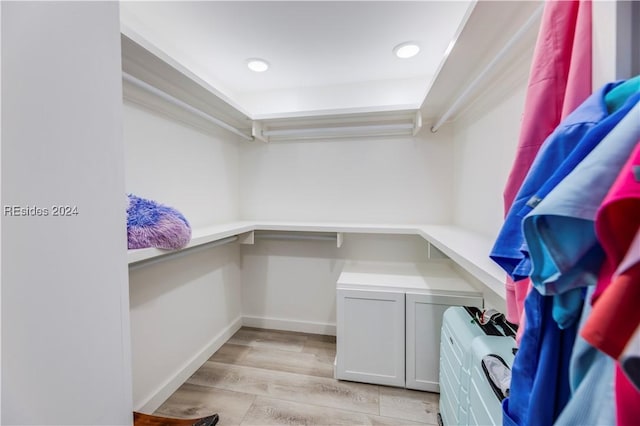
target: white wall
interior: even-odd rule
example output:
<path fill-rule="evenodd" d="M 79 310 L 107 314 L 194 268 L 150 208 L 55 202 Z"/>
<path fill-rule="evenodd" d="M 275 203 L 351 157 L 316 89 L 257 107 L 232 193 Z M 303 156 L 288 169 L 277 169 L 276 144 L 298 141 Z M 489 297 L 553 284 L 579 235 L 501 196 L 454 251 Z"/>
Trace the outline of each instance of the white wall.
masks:
<path fill-rule="evenodd" d="M 230 244 L 163 261 L 151 266 L 135 269 L 130 272 L 131 326 L 133 350 L 134 408 L 146 412 L 152 412 L 222 345 L 241 326 L 241 296 L 240 261 L 238 244 Z"/>
<path fill-rule="evenodd" d="M 310 221 L 329 221 L 387 223 L 448 223 L 452 213 L 452 146 L 446 130 L 433 136 L 426 128 L 415 138 L 330 140 L 243 144 L 241 160 L 241 215 L 243 219 Z"/>
<path fill-rule="evenodd" d="M 425 129 L 415 138 L 355 139 L 243 144 L 241 158 L 241 214 L 244 219 L 373 223 L 448 223 L 452 215 L 453 147 L 447 130 L 434 135 Z M 346 234 L 343 248 L 336 248 L 335 243 L 312 241 L 258 241 L 255 246 L 242 246 L 243 317 L 246 325 L 321 333 L 335 334 L 335 285 L 345 260 L 356 259 L 399 261 L 425 261 L 427 246 L 423 239 L 415 237 Z"/>
<path fill-rule="evenodd" d="M 454 209 L 453 222 L 457 225 L 494 238 L 503 224 L 503 191 L 515 156 L 523 110 L 531 56 L 524 56 L 504 74 L 496 79 L 496 83 L 487 88 L 459 119 L 450 125 L 453 129 L 454 159 Z"/>
<path fill-rule="evenodd" d="M 622 1 L 593 1 L 593 86 L 594 90 L 611 81 L 628 78 L 640 73 L 640 42 L 638 38 L 638 20 L 640 16 L 640 6 L 634 1 L 620 0 Z"/>
<path fill-rule="evenodd" d="M 2 215 L 2 424 L 52 424 L 131 425 L 131 364 L 125 247 L 124 158 L 122 139 L 120 48 L 118 4 L 111 2 L 2 2 L 2 205 L 34 206 L 51 209 L 52 205 L 66 204 L 78 207 L 78 216 L 52 217 L 21 217 Z"/>
<path fill-rule="evenodd" d="M 306 87 L 291 89 L 279 89 L 268 91 L 238 93 L 236 99 L 249 111 L 255 112 L 254 119 L 270 118 L 276 116 L 281 117 L 289 114 L 298 115 L 306 111 L 339 111 L 347 108 L 352 111 L 391 108 L 398 110 L 400 105 L 407 109 L 416 109 L 421 103 L 426 84 L 429 80 L 428 75 L 414 78 L 363 82 L 321 87 Z"/>
<path fill-rule="evenodd" d="M 242 246 L 242 302 L 245 325 L 335 335 L 336 307 L 336 282 L 346 260 L 421 262 L 427 261 L 427 245 L 421 237 L 413 236 L 359 234 L 346 234 L 343 246 L 337 249 L 335 242 L 326 241 L 293 241 L 259 240 L 252 246 Z"/>
<path fill-rule="evenodd" d="M 130 270 L 131 323 L 133 362 L 133 408 L 146 412 L 152 412 L 240 327 L 241 322 L 240 253 L 236 243 L 195 253 L 189 252 L 183 257 Z M 239 142 L 236 137 L 222 130 L 205 132 L 157 114 L 137 105 L 124 102 L 124 136 L 126 151 L 126 191 L 173 206 L 183 213 L 193 228 L 238 220 L 238 203 Z"/>
<path fill-rule="evenodd" d="M 454 143 L 455 149 L 454 172 L 454 204 L 455 208 L 454 223 L 465 228 L 490 236 L 496 236 L 503 222 L 504 213 L 503 206 L 503 192 L 516 150 L 522 111 L 524 103 L 525 85 L 514 87 L 513 92 L 491 108 L 484 110 L 482 114 L 470 114 L 454 124 Z"/>
<path fill-rule="evenodd" d="M 236 137 L 223 130 L 213 133 L 205 133 L 195 128 L 164 117 L 139 106 L 124 102 L 124 135 L 126 155 L 126 190 L 139 196 L 153 199 L 178 209 L 183 213 L 193 228 L 237 220 L 239 216 L 239 147 L 242 142 Z"/>
<path fill-rule="evenodd" d="M 533 51 L 523 51 L 520 56 L 494 77 L 485 88 L 467 108 L 456 121 L 447 126 L 452 127 L 454 151 L 454 205 L 453 224 L 471 230 L 492 239 L 496 237 L 503 223 L 503 191 L 515 157 L 524 105 L 528 77 Z M 478 288 L 482 290 L 486 307 L 491 307 L 504 312 L 506 308 L 504 300 L 473 277 L 460 270 L 463 275 Z"/>

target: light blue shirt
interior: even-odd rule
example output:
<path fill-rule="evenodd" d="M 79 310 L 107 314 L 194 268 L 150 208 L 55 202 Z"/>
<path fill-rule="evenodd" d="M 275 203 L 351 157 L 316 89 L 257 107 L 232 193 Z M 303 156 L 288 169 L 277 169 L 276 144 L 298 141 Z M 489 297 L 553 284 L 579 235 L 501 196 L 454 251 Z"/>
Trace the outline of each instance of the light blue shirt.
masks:
<path fill-rule="evenodd" d="M 522 229 L 522 217 L 519 213 L 529 200 L 544 184 L 548 180 L 587 132 L 608 116 L 608 112 L 604 95 L 622 82 L 608 83 L 593 94 L 563 120 L 550 136 L 543 143 L 521 187 L 516 196 L 489 256 L 504 269 L 516 281 L 525 277 L 514 276 L 514 270 L 524 258 L 521 248 L 525 241 Z"/>
<path fill-rule="evenodd" d="M 531 279 L 534 286 L 541 294 L 547 295 L 568 293 L 570 290 L 595 284 L 604 255 L 596 237 L 594 222 L 597 210 L 635 146 L 640 139 L 640 104 L 636 104 L 620 122 L 558 186 L 545 197 L 524 219 L 523 228 L 532 263 Z M 570 307 L 563 310 L 558 302 L 559 309 L 554 310 L 554 319 L 562 326 L 576 320 L 579 314 L 574 311 L 580 305 L 567 300 L 582 298 L 581 294 L 573 292 L 565 301 Z"/>

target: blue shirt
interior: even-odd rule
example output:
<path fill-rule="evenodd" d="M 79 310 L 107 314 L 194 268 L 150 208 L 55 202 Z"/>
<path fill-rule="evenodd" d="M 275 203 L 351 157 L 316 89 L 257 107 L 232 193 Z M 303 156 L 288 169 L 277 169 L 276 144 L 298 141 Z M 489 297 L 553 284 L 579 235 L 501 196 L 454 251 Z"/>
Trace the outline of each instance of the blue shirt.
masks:
<path fill-rule="evenodd" d="M 577 335 L 571 356 L 569 376 L 572 396 L 553 426 L 568 425 L 616 425 L 615 408 L 615 360 L 592 346 L 579 335 Z M 590 303 L 585 303 L 583 309 L 578 329 L 581 329 L 591 312 L 591 307 Z M 595 288 L 590 286 L 584 300 L 590 300 Z"/>
<path fill-rule="evenodd" d="M 552 175 L 528 201 L 517 215 L 522 219 L 528 214 L 596 147 L 602 140 L 628 113 L 640 100 L 640 93 L 636 93 L 628 98 L 626 102 L 617 110 L 598 124 L 585 134 L 575 148 Z M 527 246 L 525 241 L 522 246 L 523 258 L 519 265 L 514 269 L 514 277 L 521 279 L 530 275 L 532 268 Z"/>
<path fill-rule="evenodd" d="M 566 178 L 561 181 L 524 219 L 523 228 L 533 267 L 530 277 L 535 288 L 542 294 L 561 294 L 573 289 L 595 284 L 604 255 L 596 236 L 594 223 L 597 210 L 626 161 L 640 139 L 640 103 L 636 104 L 627 114 Z M 578 318 L 575 312 L 554 312 L 554 316 L 560 324 Z"/>
<path fill-rule="evenodd" d="M 606 93 L 622 82 L 608 83 L 592 95 L 563 121 L 545 141 L 541 147 L 510 209 L 492 250 L 490 257 L 497 263 L 516 281 L 524 277 L 514 276 L 514 270 L 524 257 L 521 248 L 524 242 L 524 236 L 522 230 L 522 218 L 519 213 L 529 200 L 561 164 L 587 132 L 609 115 L 604 97 Z"/>
<path fill-rule="evenodd" d="M 525 301 L 526 329 L 513 365 L 510 397 L 503 401 L 503 425 L 552 425 L 564 410 L 571 397 L 569 374 L 572 354 L 577 332 L 577 322 L 568 323 L 563 330 L 555 320 L 553 313 L 555 305 L 553 296 L 546 296 L 535 290 L 530 292 Z M 612 83 L 593 95 L 562 123 L 545 142 L 514 203 L 492 253 L 511 266 L 511 273 L 524 256 L 520 249 L 525 240 L 519 213 L 531 196 L 535 194 L 555 172 L 587 132 L 608 116 L 604 99 L 605 93 L 620 83 Z M 579 288 L 571 293 L 576 297 L 568 301 L 570 309 L 580 311 L 583 304 L 583 293 Z M 575 413 L 567 412 L 562 419 L 574 419 Z"/>
<path fill-rule="evenodd" d="M 565 329 L 560 329 L 552 317 L 553 297 L 545 296 L 534 290 L 529 292 L 525 302 L 526 327 L 512 369 L 510 396 L 503 401 L 503 426 L 532 425 L 553 425 L 571 397 L 569 378 L 570 359 L 577 331 L 577 323 Z"/>

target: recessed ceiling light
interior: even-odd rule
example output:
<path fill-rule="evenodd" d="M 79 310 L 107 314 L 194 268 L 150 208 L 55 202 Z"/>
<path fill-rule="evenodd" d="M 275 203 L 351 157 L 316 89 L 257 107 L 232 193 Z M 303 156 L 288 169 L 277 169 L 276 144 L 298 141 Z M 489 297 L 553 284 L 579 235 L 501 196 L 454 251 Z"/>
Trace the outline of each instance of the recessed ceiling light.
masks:
<path fill-rule="evenodd" d="M 421 48 L 414 42 L 406 42 L 398 45 L 394 47 L 393 51 L 398 58 L 410 58 L 418 54 Z"/>
<path fill-rule="evenodd" d="M 269 64 L 265 60 L 257 58 L 251 58 L 247 60 L 247 65 L 250 70 L 256 72 L 262 72 L 266 71 L 269 67 Z"/>

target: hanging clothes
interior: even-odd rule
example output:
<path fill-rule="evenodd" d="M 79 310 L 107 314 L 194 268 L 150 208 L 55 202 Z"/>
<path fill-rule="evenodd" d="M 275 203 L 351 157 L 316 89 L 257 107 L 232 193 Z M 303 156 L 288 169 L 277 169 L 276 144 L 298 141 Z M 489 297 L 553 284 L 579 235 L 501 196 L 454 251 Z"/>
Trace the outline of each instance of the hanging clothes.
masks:
<path fill-rule="evenodd" d="M 551 310 L 553 305 L 551 296 L 544 296 L 535 290 L 530 292 L 525 301 L 526 328 L 513 364 L 510 396 L 503 401 L 503 426 L 526 425 L 552 425 L 566 405 L 571 396 L 569 377 L 570 359 L 577 331 L 577 325 L 561 330 L 552 317 Z"/>
<path fill-rule="evenodd" d="M 577 145 L 585 134 L 609 115 L 604 100 L 605 95 L 620 83 L 608 83 L 592 95 L 560 124 L 545 141 L 522 185 L 500 231 L 492 250 L 490 256 L 498 264 L 516 281 L 527 277 L 527 275 L 514 275 L 518 266 L 522 261 L 524 256 L 521 250 L 524 243 L 524 236 L 522 232 L 522 219 L 520 213 L 530 199 L 544 184 L 548 180 Z"/>
<path fill-rule="evenodd" d="M 640 324 L 640 311 L 637 307 L 637 303 L 640 299 L 640 176 L 636 176 L 635 171 L 640 169 L 640 141 L 639 141 L 608 194 L 598 212 L 596 226 L 598 238 L 606 253 L 606 261 L 600 273 L 596 292 L 602 295 L 594 302 L 593 312 L 580 334 L 593 345 L 615 359 L 619 357 L 636 329 Z M 615 276 L 610 272 L 617 268 Z"/>
<path fill-rule="evenodd" d="M 579 313 L 575 300 L 582 296 L 578 292 L 569 290 L 596 284 L 604 254 L 596 236 L 594 223 L 597 210 L 635 146 L 640 136 L 640 104 L 636 104 L 618 124 L 548 196 L 544 198 L 524 220 L 523 228 L 527 241 L 533 268 L 530 276 L 533 284 L 542 294 L 557 294 L 562 303 L 555 302 L 554 317 L 562 327 L 575 322 Z"/>
<path fill-rule="evenodd" d="M 592 266 L 601 264 L 605 254 L 595 238 L 595 214 L 625 161 L 640 136 L 640 106 L 637 99 L 630 99 L 626 109 L 620 109 L 616 118 L 608 117 L 590 128 L 581 139 L 582 147 L 590 147 L 580 154 L 567 154 L 577 164 L 539 203 L 524 219 L 524 231 L 531 253 L 534 272 L 551 272 L 546 280 L 532 279 L 537 289 L 529 294 L 525 302 L 526 328 L 519 350 L 514 361 L 510 397 L 503 402 L 503 425 L 553 424 L 557 420 L 563 424 L 575 424 L 585 419 L 610 419 L 611 407 L 602 406 L 600 410 L 579 410 L 581 402 L 593 407 L 600 391 L 611 389 L 611 374 L 605 379 L 603 373 L 612 373 L 611 364 L 583 340 L 574 346 L 577 327 L 577 318 L 582 311 L 585 287 L 596 284 L 598 269 Z M 538 289 L 546 293 L 572 295 L 569 304 L 557 304 L 553 296 L 543 296 Z M 620 381 L 616 370 L 616 405 L 623 405 L 618 392 Z M 545 157 L 548 140 L 536 158 L 536 162 Z M 604 95 L 600 92 L 600 106 L 605 108 Z M 593 99 L 590 98 L 574 112 L 578 112 Z M 558 128 L 563 128 L 572 117 L 571 114 Z M 532 234 L 527 227 L 527 221 L 534 225 Z M 560 328 L 554 317 L 559 319 L 564 328 Z M 553 287 L 565 282 L 573 285 Z M 565 309 L 558 316 L 559 307 Z M 547 222 L 552 223 L 552 233 Z M 601 387 L 602 381 L 609 387 Z M 549 238 L 540 241 L 535 238 Z"/>
<path fill-rule="evenodd" d="M 605 100 L 609 113 L 618 110 L 627 100 L 629 98 L 640 91 L 640 74 L 628 80 L 624 83 L 614 89 L 606 96 Z"/>
<path fill-rule="evenodd" d="M 504 203 L 506 211 L 508 211 L 540 147 L 544 141 L 564 118 L 586 99 L 592 93 L 591 16 L 591 1 L 550 1 L 545 4 L 528 83 L 523 118 L 518 143 L 517 154 L 504 190 Z"/>
<path fill-rule="evenodd" d="M 581 337 L 577 335 L 571 356 L 569 374 L 571 393 L 571 397 L 555 422 L 555 426 L 592 425 L 614 425 L 616 420 L 614 379 L 615 375 L 615 361 L 591 345 Z M 584 324 L 591 312 L 591 305 L 585 302 L 583 309 L 580 324 Z M 587 301 L 595 291 L 595 286 L 589 286 L 586 297 Z"/>
<path fill-rule="evenodd" d="M 580 331 L 581 335 L 596 348 L 614 359 L 618 359 L 624 350 L 638 326 L 640 326 L 640 311 L 637 306 L 640 299 L 640 263 L 616 276 L 612 281 L 609 287 L 596 302 L 592 313 L 585 325 Z"/>
<path fill-rule="evenodd" d="M 640 139 L 638 139 L 634 150 L 622 169 L 597 213 L 596 224 L 596 230 L 598 238 L 606 253 L 606 260 L 599 277 L 595 297 L 597 298 L 610 284 L 614 271 L 619 268 L 620 264 L 628 252 L 635 235 L 640 225 L 640 177 L 638 173 L 640 169 Z M 640 121 L 640 112 L 636 118 Z"/>
<path fill-rule="evenodd" d="M 623 354 L 626 347 L 633 343 L 633 334 L 640 326 L 640 315 L 637 308 L 637 302 L 640 298 L 640 137 L 634 150 L 622 169 L 599 210 L 596 221 L 597 235 L 607 255 L 605 264 L 600 272 L 597 289 L 600 293 L 600 297 L 594 299 L 594 312 L 581 332 L 583 336 L 604 352 L 616 359 L 620 359 L 615 375 L 617 425 L 626 426 L 634 425 L 640 417 L 640 392 L 631 380 L 633 376 L 625 373 L 622 366 L 631 367 L 633 358 Z M 617 268 L 615 273 L 610 272 Z"/>
<path fill-rule="evenodd" d="M 522 230 L 522 219 L 520 212 L 529 200 L 561 164 L 586 133 L 608 116 L 608 112 L 604 99 L 605 95 L 620 83 L 611 83 L 604 86 L 585 101 L 557 127 L 545 141 L 534 161 L 521 187 L 500 231 L 490 255 L 490 257 L 508 273 L 515 282 L 527 278 L 527 275 L 514 275 L 518 266 L 524 259 L 522 248 L 525 242 Z M 507 311 L 515 309 L 519 313 L 522 309 L 516 306 L 516 296 L 514 292 L 507 299 Z M 522 282 L 518 286 L 527 286 L 527 282 Z"/>
<path fill-rule="evenodd" d="M 626 117 L 633 107 L 640 102 L 640 93 L 636 92 L 632 97 L 625 98 L 625 102 L 621 107 L 614 111 L 590 130 L 585 135 L 560 165 L 553 173 L 531 197 L 519 213 L 519 217 L 524 218 L 585 158 L 624 117 Z M 532 269 L 529 252 L 525 241 L 521 247 L 522 257 L 521 261 L 515 269 L 514 274 L 521 276 L 530 276 Z M 607 99 L 613 99 L 618 100 L 620 92 L 617 92 L 618 95 L 612 96 L 617 89 L 627 84 L 623 83 L 616 86 L 606 93 L 604 99 L 608 109 L 608 104 Z"/>
<path fill-rule="evenodd" d="M 616 392 L 616 426 L 637 426 L 640 418 L 640 393 L 631 382 L 619 365 L 616 368 L 615 386 Z"/>
<path fill-rule="evenodd" d="M 537 40 L 528 84 L 523 117 L 515 160 L 512 166 L 504 191 L 504 210 L 507 215 L 541 145 L 557 126 L 559 122 L 588 97 L 591 92 L 591 69 L 592 65 L 591 48 L 591 0 L 550 2 L 545 4 L 541 25 Z M 518 323 L 522 314 L 522 308 L 528 285 L 526 281 L 516 284 L 509 277 L 506 282 L 507 320 Z"/>
<path fill-rule="evenodd" d="M 640 328 L 639 326 L 634 335 L 628 344 L 620 359 L 621 368 L 628 378 L 630 383 L 640 392 Z"/>

